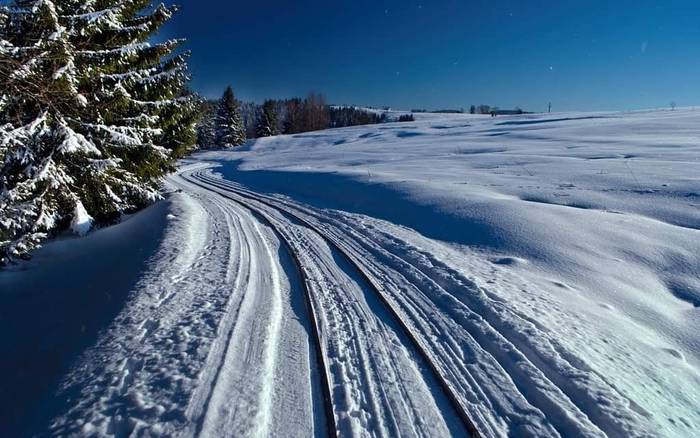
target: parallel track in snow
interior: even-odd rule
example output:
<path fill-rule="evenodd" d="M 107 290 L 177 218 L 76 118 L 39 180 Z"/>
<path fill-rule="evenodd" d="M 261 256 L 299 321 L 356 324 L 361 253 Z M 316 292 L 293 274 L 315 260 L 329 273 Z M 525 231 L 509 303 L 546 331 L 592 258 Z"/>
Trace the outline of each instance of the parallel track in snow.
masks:
<path fill-rule="evenodd" d="M 276 224 L 262 212 L 247 205 L 233 198 L 217 192 L 216 193 L 252 212 L 255 216 L 272 229 L 277 236 L 284 245 L 288 253 L 294 262 L 298 274 L 301 281 L 304 292 L 305 304 L 309 315 L 318 368 L 321 375 L 321 387 L 323 395 L 324 412 L 326 421 L 327 435 L 330 437 L 337 437 L 337 431 L 331 393 L 330 380 L 328 376 L 328 372 L 327 361 L 323 350 L 318 321 L 309 285 L 309 279 L 302 267 L 301 261 L 291 245 L 286 240 Z M 212 190 L 201 182 L 182 175 L 185 180 L 206 190 Z"/>
<path fill-rule="evenodd" d="M 337 241 L 315 225 L 288 208 L 277 205 L 266 198 L 249 191 L 238 189 L 203 175 L 199 172 L 194 172 L 189 175 L 181 175 L 189 182 L 207 190 L 213 191 L 221 196 L 238 204 L 252 212 L 275 231 L 294 261 L 302 281 L 313 330 L 313 335 L 321 376 L 326 418 L 329 436 L 336 436 L 337 432 L 333 404 L 331 396 L 331 382 L 328 375 L 327 360 L 325 356 L 311 291 L 308 286 L 310 280 L 303 269 L 300 258 L 279 228 L 267 215 L 263 209 L 257 208 L 243 201 L 253 201 L 293 218 L 305 227 L 312 231 L 342 256 L 370 288 L 410 341 L 423 362 L 426 364 L 467 431 L 474 437 L 478 438 L 482 436 L 475 424 L 449 384 L 413 332 L 404 321 L 373 278 L 361 266 Z M 212 187 L 224 191 L 225 193 L 212 189 Z"/>

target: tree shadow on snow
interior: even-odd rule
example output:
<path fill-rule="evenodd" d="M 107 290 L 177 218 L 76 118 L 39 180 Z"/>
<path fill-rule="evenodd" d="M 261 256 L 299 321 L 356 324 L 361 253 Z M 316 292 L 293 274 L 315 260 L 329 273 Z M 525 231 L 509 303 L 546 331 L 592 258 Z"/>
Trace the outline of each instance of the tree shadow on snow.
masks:
<path fill-rule="evenodd" d="M 4 381 L 0 385 L 0 422 L 5 436 L 26 436 L 47 434 L 49 421 L 62 404 L 56 397 L 61 378 L 84 350 L 95 343 L 99 334 L 118 314 L 146 267 L 149 259 L 156 253 L 166 227 L 167 201 L 163 201 L 118 225 L 100 230 L 82 239 L 66 239 L 50 242 L 37 252 L 32 260 L 0 272 L 0 375 Z"/>
<path fill-rule="evenodd" d="M 319 208 L 333 209 L 370 216 L 414 229 L 426 237 L 460 244 L 493 247 L 499 247 L 502 239 L 498 232 L 491 226 L 467 215 L 459 215 L 441 208 L 438 201 L 433 205 L 413 199 L 398 186 L 387 183 L 376 184 L 349 176 L 331 173 L 307 173 L 259 170 L 253 171 L 238 171 L 239 161 L 224 162 L 213 171 L 220 173 L 228 180 L 239 183 L 257 192 L 273 194 L 278 193 L 286 195 L 297 201 Z"/>

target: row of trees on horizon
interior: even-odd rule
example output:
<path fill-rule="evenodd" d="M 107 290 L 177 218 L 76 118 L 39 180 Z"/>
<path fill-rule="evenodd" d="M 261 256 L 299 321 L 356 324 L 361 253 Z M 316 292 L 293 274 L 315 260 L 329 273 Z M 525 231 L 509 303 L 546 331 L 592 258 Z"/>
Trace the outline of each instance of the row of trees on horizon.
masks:
<path fill-rule="evenodd" d="M 203 103 L 202 118 L 198 126 L 198 143 L 201 148 L 223 147 L 227 148 L 241 145 L 249 139 L 273 136 L 283 134 L 295 134 L 333 128 L 383 123 L 389 121 L 386 112 L 376 112 L 349 106 L 328 106 L 324 95 L 312 92 L 305 98 L 269 99 L 260 104 L 253 102 L 241 102 L 237 100 L 230 85 L 225 90 L 220 100 L 208 100 Z M 398 121 L 414 120 L 411 115 L 403 115 Z"/>
<path fill-rule="evenodd" d="M 502 114 L 527 114 L 528 112 L 523 110 L 519 107 L 512 109 L 500 109 L 499 107 L 481 104 L 482 105 L 471 105 L 468 111 L 469 114 L 476 115 L 487 115 L 495 113 Z M 424 113 L 428 112 L 450 114 L 463 114 L 468 112 L 463 108 L 458 109 L 448 109 L 429 111 L 425 109 L 413 109 L 412 113 Z"/>

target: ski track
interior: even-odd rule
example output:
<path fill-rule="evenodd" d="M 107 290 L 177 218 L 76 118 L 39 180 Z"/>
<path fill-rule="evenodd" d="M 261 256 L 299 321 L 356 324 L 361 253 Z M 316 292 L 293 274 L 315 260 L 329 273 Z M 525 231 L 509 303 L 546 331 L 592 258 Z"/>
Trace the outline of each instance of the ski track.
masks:
<path fill-rule="evenodd" d="M 490 290 L 456 269 L 462 260 L 443 261 L 436 254 L 445 254 L 445 248 L 406 229 L 374 219 L 340 212 L 319 211 L 278 198 L 264 198 L 318 226 L 355 257 L 386 291 L 402 315 L 422 337 L 424 344 L 458 393 L 484 435 L 540 436 L 653 436 L 647 414 L 620 393 L 615 386 L 568 351 L 533 320 L 505 304 Z M 238 185 L 205 175 L 198 177 L 220 190 L 242 190 Z"/>
<path fill-rule="evenodd" d="M 246 207 L 174 176 L 170 182 L 183 191 L 177 195 L 182 201 L 158 254 L 149 263 L 148 271 L 132 293 L 130 301 L 93 348 L 86 351 L 64 380 L 58 395 L 65 400 L 51 424 L 49 434 L 67 436 L 321 436 L 326 434 L 319 388 L 322 383 L 314 364 L 308 320 L 301 304 L 300 281 L 281 245 L 297 254 L 316 310 L 330 381 L 333 411 L 340 436 L 462 436 L 466 434 L 452 409 L 412 345 L 350 264 L 313 232 L 277 211 L 264 212 L 282 233 L 278 236 Z"/>
<path fill-rule="evenodd" d="M 274 221 L 292 250 L 298 255 L 311 291 L 320 322 L 325 353 L 328 357 L 331 380 L 333 404 L 339 435 L 344 436 L 438 436 L 461 435 L 465 434 L 445 397 L 410 343 L 379 300 L 342 257 L 309 229 L 294 222 L 279 212 L 256 205 L 255 210 L 263 210 L 270 220 Z"/>
<path fill-rule="evenodd" d="M 382 309 L 382 305 L 365 284 L 354 275 L 350 266 L 337 252 L 303 226 L 285 228 L 285 236 L 301 256 L 321 320 L 321 330 L 326 340 L 325 345 L 329 361 L 333 400 L 340 435 L 405 436 L 449 436 L 448 419 L 442 418 L 441 412 L 450 412 L 444 397 L 438 399 L 432 390 L 436 385 L 423 371 L 424 367 L 396 324 L 391 324 L 391 317 Z"/>
<path fill-rule="evenodd" d="M 149 270 L 132 295 L 133 299 L 92 349 L 87 352 L 64 381 L 58 397 L 66 397 L 66 409 L 52 421 L 50 435 L 139 436 L 265 436 L 285 434 L 304 436 L 319 435 L 315 417 L 307 329 L 298 301 L 290 297 L 290 285 L 278 255 L 279 245 L 272 231 L 262 226 L 245 211 L 175 179 L 175 183 L 188 194 L 181 195 L 185 211 L 181 211 L 168 232 L 159 254 L 151 261 Z"/>
<path fill-rule="evenodd" d="M 164 240 L 122 312 L 65 377 L 57 397 L 62 401 L 48 432 L 60 436 L 322 436 L 327 434 L 320 385 L 329 384 L 334 418 L 339 436 L 467 436 L 462 423 L 425 359 L 425 355 L 483 436 L 653 436 L 648 414 L 625 397 L 604 375 L 588 366 L 520 308 L 506 304 L 494 288 L 518 281 L 500 276 L 489 262 L 468 257 L 406 228 L 361 215 L 315 209 L 279 197 L 259 195 L 213 174 L 208 164 L 187 166 L 169 182 L 182 191 Z M 329 382 L 321 382 L 304 293 L 310 293 Z M 414 345 L 393 315 L 398 315 L 420 345 Z M 297 272 L 287 250 L 296 255 L 302 273 Z M 366 278 L 345 257 L 360 266 Z M 364 278 L 381 287 L 377 292 Z"/>

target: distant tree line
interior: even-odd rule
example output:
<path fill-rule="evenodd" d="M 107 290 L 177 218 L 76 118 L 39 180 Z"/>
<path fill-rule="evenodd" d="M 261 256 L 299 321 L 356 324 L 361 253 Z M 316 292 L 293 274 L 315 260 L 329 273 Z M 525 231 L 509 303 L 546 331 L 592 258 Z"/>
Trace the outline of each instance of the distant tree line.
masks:
<path fill-rule="evenodd" d="M 442 109 L 438 110 L 432 111 L 433 113 L 444 114 L 460 114 L 464 113 L 464 109 Z"/>
<path fill-rule="evenodd" d="M 470 105 L 469 114 L 491 115 L 495 114 L 500 115 L 508 115 L 527 114 L 527 112 L 518 107 L 514 109 L 503 109 L 493 106 L 481 104 L 482 105 Z M 440 110 L 431 111 L 432 113 L 453 114 L 465 113 L 464 109 L 444 109 Z M 413 110 L 414 113 L 421 112 L 428 112 L 425 110 L 419 111 L 417 110 Z"/>
<path fill-rule="evenodd" d="M 472 114 L 479 114 L 484 115 L 488 114 L 495 115 L 517 115 L 526 114 L 528 113 L 519 107 L 513 109 L 501 109 L 497 107 L 492 107 L 488 105 L 477 105 L 479 106 L 471 105 L 469 113 Z"/>
<path fill-rule="evenodd" d="M 330 123 L 331 127 L 343 127 L 384 123 L 388 121 L 386 113 L 379 114 L 372 112 L 370 112 L 353 107 L 330 107 L 329 109 Z"/>
<path fill-rule="evenodd" d="M 495 113 L 499 115 L 507 115 L 527 114 L 527 112 L 518 107 L 514 109 L 501 109 L 487 105 L 470 105 L 469 114 L 477 114 L 486 115 Z M 450 114 L 460 114 L 465 113 L 465 109 L 441 109 L 429 111 L 425 109 L 412 109 L 410 113 L 427 113 Z"/>
<path fill-rule="evenodd" d="M 198 141 L 201 148 L 223 147 L 227 148 L 242 145 L 248 139 L 266 137 L 283 134 L 295 134 L 332 128 L 385 123 L 390 121 L 414 121 L 413 114 L 406 114 L 392 120 L 387 115 L 388 107 L 381 111 L 376 111 L 350 106 L 330 106 L 322 94 L 312 92 L 305 98 L 269 99 L 260 104 L 252 102 L 241 102 L 235 99 L 232 88 L 228 87 L 220 100 L 208 100 L 204 105 L 203 115 L 198 127 Z"/>

